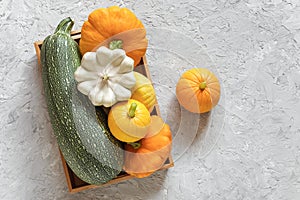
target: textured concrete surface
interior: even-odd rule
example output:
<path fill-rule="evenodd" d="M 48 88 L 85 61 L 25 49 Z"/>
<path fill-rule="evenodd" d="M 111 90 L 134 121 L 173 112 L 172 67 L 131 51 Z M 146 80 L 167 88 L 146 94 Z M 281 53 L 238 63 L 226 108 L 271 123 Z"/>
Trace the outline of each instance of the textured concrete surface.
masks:
<path fill-rule="evenodd" d="M 184 0 L 174 1 L 168 0 L 122 1 L 44 0 L 1 0 L 0 5 L 0 47 L 1 51 L 0 90 L 0 199 L 140 199 L 218 199 L 239 200 L 270 199 L 295 200 L 300 199 L 300 51 L 300 0 Z M 69 16 L 76 21 L 75 29 L 79 29 L 89 13 L 94 9 L 115 4 L 131 8 L 144 23 L 149 30 L 150 47 L 147 54 L 164 119 L 171 123 L 175 138 L 174 147 L 175 167 L 167 171 L 160 172 L 145 179 L 128 181 L 115 185 L 87 191 L 72 195 L 68 193 L 57 146 L 50 124 L 42 91 L 33 42 L 42 39 L 53 31 L 58 22 L 63 18 Z M 174 86 L 180 74 L 192 65 L 208 67 L 216 73 L 222 82 L 222 98 L 220 104 L 211 114 L 198 117 L 200 128 L 194 131 L 189 129 L 189 114 L 180 108 L 174 96 Z"/>

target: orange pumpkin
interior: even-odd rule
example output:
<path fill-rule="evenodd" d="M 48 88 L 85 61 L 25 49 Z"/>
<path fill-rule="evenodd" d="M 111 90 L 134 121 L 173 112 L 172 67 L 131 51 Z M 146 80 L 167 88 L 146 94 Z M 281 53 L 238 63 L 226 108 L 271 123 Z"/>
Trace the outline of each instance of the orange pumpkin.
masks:
<path fill-rule="evenodd" d="M 140 63 L 141 57 L 145 55 L 146 49 L 148 44 L 148 40 L 146 38 L 146 31 L 141 21 L 135 16 L 133 12 L 126 8 L 121 8 L 117 6 L 113 6 L 108 8 L 101 8 L 94 11 L 89 15 L 88 20 L 84 22 L 81 32 L 81 38 L 79 44 L 82 55 L 87 52 L 94 51 L 100 46 L 104 46 L 108 47 L 112 49 L 121 48 L 125 50 L 127 56 L 131 57 L 134 61 L 135 66 Z"/>
<path fill-rule="evenodd" d="M 139 178 L 142 178 L 150 175 L 157 170 L 161 168 L 169 156 L 171 149 L 172 136 L 170 128 L 167 124 L 164 124 L 161 118 L 157 116 L 151 116 L 152 122 L 149 131 L 145 138 L 144 138 L 138 142 L 126 144 L 125 147 L 125 154 L 124 169 L 127 173 Z"/>
<path fill-rule="evenodd" d="M 220 97 L 220 85 L 218 80 L 216 76 L 212 72 L 207 69 L 203 68 L 194 68 L 185 72 L 180 79 L 177 84 L 176 91 L 176 95 L 179 102 L 185 109 L 191 112 L 196 113 L 202 113 L 209 112 L 213 107 L 217 105 Z"/>

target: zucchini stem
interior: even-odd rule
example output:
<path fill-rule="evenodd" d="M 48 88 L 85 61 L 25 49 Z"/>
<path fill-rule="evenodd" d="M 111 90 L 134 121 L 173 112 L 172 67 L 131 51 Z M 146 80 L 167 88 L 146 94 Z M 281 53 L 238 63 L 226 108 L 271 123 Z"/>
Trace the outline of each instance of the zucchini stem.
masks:
<path fill-rule="evenodd" d="M 70 35 L 72 27 L 73 27 L 74 23 L 74 22 L 70 17 L 66 17 L 68 18 L 63 19 L 59 24 L 56 29 L 54 33 L 57 34 L 55 33 L 61 32 L 59 33 L 64 33 Z"/>

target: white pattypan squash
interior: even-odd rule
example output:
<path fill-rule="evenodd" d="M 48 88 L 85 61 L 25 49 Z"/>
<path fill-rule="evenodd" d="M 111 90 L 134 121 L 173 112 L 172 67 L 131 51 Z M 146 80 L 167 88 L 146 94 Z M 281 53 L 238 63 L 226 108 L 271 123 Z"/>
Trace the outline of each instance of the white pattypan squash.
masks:
<path fill-rule="evenodd" d="M 88 96 L 92 103 L 96 106 L 101 106 L 110 107 L 119 101 L 124 101 L 130 99 L 131 95 L 131 90 L 135 85 L 136 82 L 133 71 L 134 67 L 134 60 L 127 56 L 124 50 L 120 49 L 111 50 L 106 47 L 101 47 L 95 52 L 89 52 L 85 53 L 83 57 L 81 62 L 81 66 L 75 71 L 75 78 L 78 83 L 77 87 L 80 92 Z"/>

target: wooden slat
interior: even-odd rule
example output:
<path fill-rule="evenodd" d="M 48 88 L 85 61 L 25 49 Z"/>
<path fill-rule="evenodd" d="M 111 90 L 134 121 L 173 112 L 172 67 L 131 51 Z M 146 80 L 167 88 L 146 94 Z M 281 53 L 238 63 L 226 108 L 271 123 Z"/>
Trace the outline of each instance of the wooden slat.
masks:
<path fill-rule="evenodd" d="M 67 164 L 60 150 L 61 159 L 64 170 L 64 171 L 66 178 L 68 189 L 70 193 L 74 193 L 89 189 L 91 189 L 105 186 L 118 183 L 122 181 L 128 180 L 134 178 L 134 177 L 126 173 L 118 175 L 116 178 L 106 183 L 99 186 L 100 185 L 91 185 L 79 179 L 72 171 Z M 144 75 L 152 82 L 146 57 L 145 55 L 142 59 L 141 63 L 142 65 L 138 67 L 136 67 L 136 70 Z M 41 72 L 40 50 L 42 45 L 43 41 L 35 41 L 34 44 L 39 65 L 39 72 Z M 160 170 L 167 169 L 174 166 L 174 164 L 171 156 L 171 154 L 165 164 Z M 72 30 L 71 35 L 74 40 L 79 41 L 81 36 L 81 32 L 82 31 L 78 30 L 77 31 L 73 31 Z M 152 112 L 152 114 L 156 114 L 156 115 L 160 116 L 160 111 L 157 102 Z"/>

